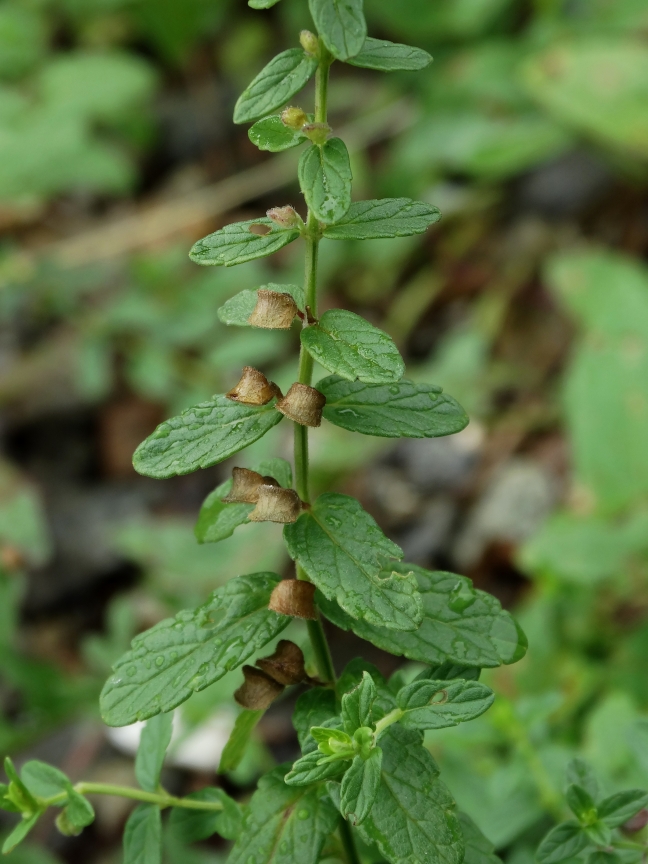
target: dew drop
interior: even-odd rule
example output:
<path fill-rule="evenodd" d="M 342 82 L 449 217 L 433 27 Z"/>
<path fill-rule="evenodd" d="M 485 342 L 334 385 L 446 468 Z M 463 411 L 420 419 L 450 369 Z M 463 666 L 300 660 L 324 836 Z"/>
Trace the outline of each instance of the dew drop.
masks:
<path fill-rule="evenodd" d="M 297 815 L 298 819 L 303 820 L 301 821 L 308 819 L 310 816 L 310 811 L 306 809 L 302 809 L 298 811 Z"/>
<path fill-rule="evenodd" d="M 130 666 L 127 671 L 127 676 L 132 677 L 136 674 L 137 670 L 138 669 L 134 666 Z"/>
<path fill-rule="evenodd" d="M 400 388 L 396 385 L 392 385 L 388 388 L 390 393 L 394 395 L 398 395 L 400 391 Z"/>
<path fill-rule="evenodd" d="M 164 663 L 164 659 L 162 656 L 158 656 L 155 661 L 155 665 L 160 668 Z"/>

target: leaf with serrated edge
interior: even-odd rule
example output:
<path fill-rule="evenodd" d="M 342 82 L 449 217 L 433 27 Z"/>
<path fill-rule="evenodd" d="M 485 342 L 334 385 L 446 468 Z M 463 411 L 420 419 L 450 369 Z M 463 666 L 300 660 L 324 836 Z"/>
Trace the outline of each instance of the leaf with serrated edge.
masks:
<path fill-rule="evenodd" d="M 201 507 L 194 533 L 199 543 L 207 543 L 218 542 L 231 536 L 237 527 L 249 523 L 248 517 L 255 505 L 243 503 L 224 503 L 222 499 L 231 492 L 232 478 L 217 487 L 206 499 Z M 291 466 L 284 459 L 274 459 L 263 461 L 252 469 L 263 476 L 270 476 L 277 480 L 285 489 L 292 485 L 292 475 Z"/>
<path fill-rule="evenodd" d="M 303 753 L 307 753 L 317 748 L 317 744 L 310 734 L 310 728 L 315 727 L 321 727 L 337 716 L 338 712 L 336 702 L 335 693 L 329 689 L 311 689 L 300 695 L 295 705 L 292 718 L 292 722 L 298 736 L 299 743 Z"/>
<path fill-rule="evenodd" d="M 370 813 L 359 828 L 360 834 L 367 842 L 376 844 L 381 854 L 392 864 L 461 864 L 464 853 L 463 837 L 454 802 L 448 791 L 438 778 L 438 770 L 430 753 L 423 747 L 421 733 L 405 729 L 396 724 L 390 727 L 380 741 L 383 754 L 381 783 Z"/>
<path fill-rule="evenodd" d="M 337 777 L 348 767 L 349 762 L 345 760 L 337 760 L 322 762 L 324 758 L 322 752 L 317 749 L 310 751 L 294 762 L 285 778 L 285 783 L 292 786 L 309 786 L 314 783 Z"/>
<path fill-rule="evenodd" d="M 441 219 L 439 209 L 433 206 L 406 198 L 388 198 L 353 203 L 344 218 L 333 226 L 326 226 L 322 236 L 330 239 L 347 240 L 365 240 L 417 235 L 425 232 L 429 226 Z"/>
<path fill-rule="evenodd" d="M 370 722 L 365 725 L 372 726 L 397 707 L 394 693 L 390 689 L 388 683 L 375 666 L 362 658 L 356 657 L 347 664 L 338 681 L 338 693 L 349 694 L 364 680 L 365 673 L 370 676 L 376 688 L 376 697 L 372 705 Z"/>
<path fill-rule="evenodd" d="M 351 189 L 352 175 L 348 151 L 343 141 L 338 138 L 332 138 L 320 146 L 314 144 L 304 151 L 300 159 L 298 172 L 300 185 L 308 206 L 313 212 L 319 221 L 329 224 L 339 221 L 347 212 L 351 204 Z"/>
<path fill-rule="evenodd" d="M 159 806 L 151 804 L 141 804 L 132 812 L 125 826 L 123 838 L 123 864 L 161 864 L 162 858 L 161 844 L 162 840 L 161 815 Z"/>
<path fill-rule="evenodd" d="M 266 216 L 255 220 L 231 224 L 209 235 L 195 243 L 189 254 L 190 259 L 199 265 L 208 266 L 233 266 L 273 254 L 299 237 L 299 229 L 285 229 L 278 226 Z M 260 226 L 265 229 L 271 228 L 267 234 L 257 234 L 250 230 L 253 226 Z"/>
<path fill-rule="evenodd" d="M 280 53 L 269 62 L 239 97 L 234 110 L 234 122 L 238 124 L 254 121 L 271 113 L 284 105 L 293 96 L 302 89 L 316 71 L 318 62 L 316 58 L 306 53 L 300 48 L 293 48 Z"/>
<path fill-rule="evenodd" d="M 340 794 L 340 809 L 343 816 L 355 826 L 360 825 L 369 814 L 378 793 L 381 781 L 381 774 L 383 753 L 380 747 L 375 747 L 370 753 L 369 757 L 366 761 L 360 756 L 356 756 L 342 779 Z"/>
<path fill-rule="evenodd" d="M 141 735 L 135 763 L 135 772 L 139 785 L 146 791 L 155 792 L 159 785 L 161 772 L 166 752 L 170 742 L 173 726 L 173 713 L 156 715 L 147 721 Z"/>
<path fill-rule="evenodd" d="M 377 697 L 377 687 L 370 674 L 365 671 L 359 684 L 352 690 L 342 696 L 341 705 L 342 716 L 347 733 L 352 735 L 358 728 L 372 726 L 372 717 L 373 707 Z"/>
<path fill-rule="evenodd" d="M 567 821 L 557 826 L 549 832 L 540 845 L 536 854 L 537 859 L 540 864 L 554 864 L 575 857 L 589 845 L 590 841 L 585 831 L 577 821 Z"/>
<path fill-rule="evenodd" d="M 451 397 L 442 393 L 441 388 L 426 384 L 415 384 L 407 380 L 401 380 L 392 384 L 369 384 L 362 381 L 349 381 L 339 375 L 333 375 L 318 381 L 317 388 L 327 399 L 322 413 L 326 420 L 349 431 L 380 437 L 434 438 L 457 433 L 467 426 L 469 419 L 460 405 Z M 310 332 L 308 327 L 301 334 Z"/>
<path fill-rule="evenodd" d="M 391 565 L 390 560 L 402 558 L 402 550 L 385 536 L 374 520 L 353 497 L 325 492 L 295 523 L 284 526 L 284 536 L 290 556 L 301 565 L 312 582 L 329 598 L 336 601 L 350 616 L 388 627 L 413 630 L 421 621 L 421 607 L 415 580 L 407 571 L 385 572 Z"/>
<path fill-rule="evenodd" d="M 219 767 L 219 773 L 234 771 L 242 760 L 254 730 L 264 713 L 264 710 L 252 710 L 244 709 L 237 717 L 231 734 L 222 752 Z"/>
<path fill-rule="evenodd" d="M 326 311 L 315 325 L 304 328 L 301 332 L 301 341 L 312 357 L 328 370 L 349 381 L 358 379 L 362 382 L 373 383 L 398 382 L 406 368 L 399 352 L 390 336 L 353 312 L 345 310 L 334 309 Z"/>
<path fill-rule="evenodd" d="M 424 50 L 408 45 L 367 37 L 361 52 L 346 62 L 358 67 L 387 72 L 398 71 L 419 71 L 425 68 L 431 63 L 433 58 Z"/>
<path fill-rule="evenodd" d="M 494 702 L 494 694 L 490 688 L 477 682 L 464 680 L 442 681 L 418 680 L 401 689 L 397 695 L 397 706 L 404 712 L 399 722 L 406 727 L 430 730 L 451 727 L 476 718 L 485 712 Z"/>
<path fill-rule="evenodd" d="M 185 474 L 217 464 L 260 438 L 281 421 L 283 415 L 275 409 L 274 402 L 259 407 L 240 404 L 221 394 L 187 410 L 180 415 L 164 422 L 137 448 L 133 457 L 133 465 L 139 474 L 159 479 Z"/>
<path fill-rule="evenodd" d="M 352 630 L 356 635 L 393 654 L 425 663 L 442 663 L 446 660 L 483 667 L 492 667 L 517 662 L 526 652 L 526 638 L 510 614 L 502 609 L 498 600 L 488 593 L 471 588 L 470 580 L 452 573 L 429 571 L 415 565 L 398 563 L 391 567 L 398 572 L 414 572 L 423 605 L 423 617 L 420 627 L 414 632 L 399 632 L 354 619 L 344 613 L 339 606 L 318 593 L 316 597 L 317 604 L 327 618 L 344 630 Z M 454 600 L 465 586 L 474 590 L 474 602 L 467 606 L 454 604 Z"/>
<path fill-rule="evenodd" d="M 303 311 L 304 307 L 304 297 L 302 288 L 294 285 L 281 285 L 273 283 L 269 283 L 258 289 L 246 289 L 235 295 L 217 310 L 218 317 L 225 324 L 231 326 L 251 326 L 248 321 L 257 303 L 258 297 L 258 290 L 266 290 L 289 294 L 293 297 L 299 309 Z"/>
<path fill-rule="evenodd" d="M 323 786 L 307 789 L 289 786 L 283 782 L 288 766 L 284 765 L 273 770 L 259 781 L 258 788 L 251 799 L 240 834 L 228 858 L 228 864 L 248 864 L 252 860 L 259 864 L 318 864 L 324 843 L 336 828 L 339 816 L 333 804 L 326 795 Z"/>
<path fill-rule="evenodd" d="M 175 618 L 166 619 L 133 639 L 131 649 L 114 665 L 114 675 L 106 682 L 101 695 L 102 717 L 107 724 L 117 726 L 126 725 L 169 711 L 186 700 L 193 692 L 202 690 L 245 662 L 253 654 L 281 633 L 292 619 L 268 610 L 269 597 L 281 578 L 274 573 L 259 573 L 235 578 L 212 593 L 211 598 L 197 609 L 180 611 Z"/>
<path fill-rule="evenodd" d="M 309 0 L 310 11 L 318 31 L 327 48 L 335 58 L 344 61 L 357 54 L 361 51 L 366 40 L 367 27 L 363 11 L 363 0 Z"/>
<path fill-rule="evenodd" d="M 248 131 L 249 138 L 260 150 L 271 152 L 281 152 L 292 148 L 308 140 L 305 134 L 299 130 L 294 130 L 284 124 L 280 115 L 271 115 L 255 123 Z M 313 114 L 308 117 L 309 122 L 313 122 Z"/>

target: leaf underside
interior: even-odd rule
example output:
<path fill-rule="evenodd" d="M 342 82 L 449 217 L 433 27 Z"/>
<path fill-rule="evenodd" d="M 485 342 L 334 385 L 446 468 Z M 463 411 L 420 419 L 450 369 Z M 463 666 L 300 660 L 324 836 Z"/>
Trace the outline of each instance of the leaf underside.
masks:
<path fill-rule="evenodd" d="M 385 626 L 410 630 L 417 627 L 421 619 L 421 609 L 415 581 L 406 569 L 400 569 L 395 573 L 388 572 L 392 561 L 402 557 L 402 550 L 385 536 L 373 519 L 354 498 L 334 493 L 324 493 L 295 523 L 285 526 L 284 537 L 291 557 L 299 562 L 311 580 L 325 595 L 339 604 L 350 616 Z"/>
<path fill-rule="evenodd" d="M 448 660 L 472 666 L 491 667 L 514 663 L 523 656 L 526 650 L 526 638 L 510 614 L 502 609 L 498 600 L 490 594 L 473 588 L 468 578 L 445 572 L 429 571 L 414 565 L 397 563 L 390 568 L 400 572 L 413 572 L 417 581 L 423 607 L 423 618 L 420 626 L 415 632 L 397 631 L 362 620 L 355 620 L 343 612 L 339 605 L 318 594 L 315 600 L 325 616 L 342 629 L 351 630 L 364 639 L 393 654 L 428 664 L 439 664 Z M 467 605 L 466 594 L 475 599 Z"/>
<path fill-rule="evenodd" d="M 187 410 L 180 415 L 164 422 L 136 449 L 132 463 L 139 474 L 160 479 L 186 474 L 201 468 L 205 468 L 222 461 L 260 438 L 280 421 L 284 415 L 274 409 L 274 401 L 264 406 L 249 406 L 238 403 L 220 394 L 211 399 Z"/>
<path fill-rule="evenodd" d="M 101 695 L 102 716 L 107 725 L 122 726 L 169 711 L 186 700 L 193 692 L 202 690 L 245 662 L 253 654 L 281 633 L 292 619 L 268 610 L 270 595 L 280 580 L 279 576 L 268 572 L 236 577 L 214 592 L 208 601 L 194 610 L 183 610 L 174 618 L 165 620 L 134 638 L 131 649 L 115 664 L 113 676 L 106 682 Z"/>
<path fill-rule="evenodd" d="M 450 396 L 443 394 L 441 388 L 426 384 L 415 384 L 405 379 L 391 384 L 368 384 L 361 381 L 348 381 L 337 374 L 318 381 L 317 388 L 327 399 L 322 414 L 327 421 L 347 430 L 373 436 L 395 438 L 403 437 L 424 438 L 440 437 L 456 433 L 465 428 L 470 420 L 458 402 Z"/>

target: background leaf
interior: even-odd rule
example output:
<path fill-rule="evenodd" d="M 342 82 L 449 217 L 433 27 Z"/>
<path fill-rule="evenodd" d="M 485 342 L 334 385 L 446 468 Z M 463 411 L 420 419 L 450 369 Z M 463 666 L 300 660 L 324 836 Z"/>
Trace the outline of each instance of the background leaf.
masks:
<path fill-rule="evenodd" d="M 161 842 L 162 842 L 160 809 L 154 804 L 141 804 L 134 809 L 126 824 L 123 839 L 123 847 L 124 853 L 123 864 L 161 864 L 162 858 Z"/>
<path fill-rule="evenodd" d="M 253 731 L 265 712 L 260 710 L 253 710 L 243 709 L 236 719 L 234 727 L 222 752 L 219 767 L 219 773 L 231 772 L 237 768 L 244 756 Z"/>
<path fill-rule="evenodd" d="M 138 783 L 144 790 L 153 792 L 157 791 L 160 781 L 160 776 L 167 748 L 170 742 L 173 729 L 173 712 L 158 715 L 148 720 L 142 732 L 135 762 L 135 772 Z"/>

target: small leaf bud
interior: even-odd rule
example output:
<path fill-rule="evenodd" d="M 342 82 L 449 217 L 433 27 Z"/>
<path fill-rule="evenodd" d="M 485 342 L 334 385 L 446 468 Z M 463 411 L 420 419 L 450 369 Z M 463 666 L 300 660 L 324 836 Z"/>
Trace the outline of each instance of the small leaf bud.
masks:
<path fill-rule="evenodd" d="M 319 56 L 319 40 L 315 34 L 308 30 L 302 30 L 300 34 L 300 43 L 305 52 L 315 57 Z"/>
<path fill-rule="evenodd" d="M 280 640 L 274 653 L 269 657 L 257 659 L 256 666 L 278 683 L 286 686 L 298 684 L 307 680 L 303 654 L 299 646 L 288 640 Z"/>
<path fill-rule="evenodd" d="M 272 593 L 269 604 L 269 609 L 283 615 L 309 620 L 317 620 L 317 613 L 314 603 L 315 586 L 311 583 L 303 580 L 291 579 L 283 579 L 275 588 Z"/>
<path fill-rule="evenodd" d="M 256 504 L 259 499 L 259 489 L 263 484 L 274 486 L 278 485 L 274 478 L 265 477 L 254 471 L 244 468 L 234 467 L 232 471 L 233 484 L 229 494 L 220 500 L 226 503 L 245 503 Z"/>
<path fill-rule="evenodd" d="M 316 389 L 307 385 L 295 382 L 290 388 L 287 394 L 277 403 L 276 408 L 288 418 L 302 425 L 313 427 L 319 427 L 321 423 L 322 409 L 326 402 L 326 398 Z"/>
<path fill-rule="evenodd" d="M 267 211 L 267 216 L 276 224 L 283 229 L 300 228 L 303 224 L 302 219 L 292 206 L 286 205 L 287 206 L 272 208 Z"/>
<path fill-rule="evenodd" d="M 55 821 L 56 827 L 61 834 L 72 837 L 80 835 L 83 829 L 82 827 L 72 823 L 67 815 L 66 808 L 57 816 Z"/>
<path fill-rule="evenodd" d="M 235 691 L 234 696 L 237 703 L 244 708 L 251 710 L 266 710 L 276 698 L 282 694 L 284 686 L 259 669 L 247 665 L 242 668 L 245 680 L 243 684 Z"/>
<path fill-rule="evenodd" d="M 286 107 L 281 115 L 281 119 L 284 125 L 295 131 L 300 131 L 305 124 L 308 123 L 308 116 L 301 108 L 295 107 Z"/>
<path fill-rule="evenodd" d="M 301 502 L 296 492 L 292 489 L 286 489 L 268 484 L 258 486 L 258 500 L 255 508 L 249 515 L 248 519 L 252 522 L 262 522 L 267 521 L 286 524 L 295 522 L 300 514 Z"/>
<path fill-rule="evenodd" d="M 257 293 L 257 303 L 247 322 L 252 326 L 268 329 L 289 329 L 299 310 L 293 298 L 290 294 L 263 289 L 259 289 Z"/>
<path fill-rule="evenodd" d="M 269 382 L 261 372 L 250 366 L 245 366 L 241 378 L 235 387 L 226 394 L 226 398 L 248 405 L 258 406 L 268 404 L 273 398 L 282 396 L 281 391 L 273 382 Z"/>
<path fill-rule="evenodd" d="M 306 123 L 301 130 L 313 143 L 321 146 L 326 143 L 332 132 L 332 128 L 326 123 Z"/>

